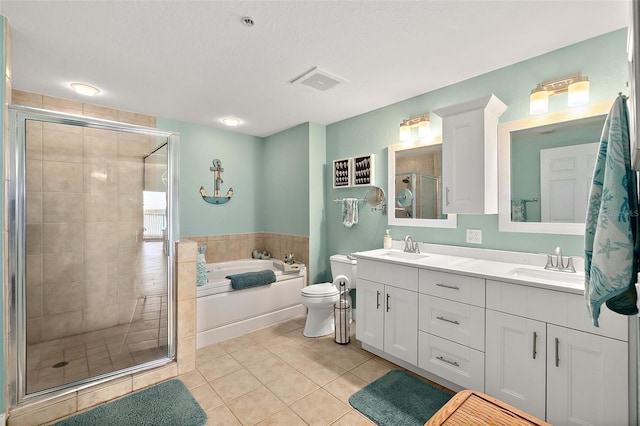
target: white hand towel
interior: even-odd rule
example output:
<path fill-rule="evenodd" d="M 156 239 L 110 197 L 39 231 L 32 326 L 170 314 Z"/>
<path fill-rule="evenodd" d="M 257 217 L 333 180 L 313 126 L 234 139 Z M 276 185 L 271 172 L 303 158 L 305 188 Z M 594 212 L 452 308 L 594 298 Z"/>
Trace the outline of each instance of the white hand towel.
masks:
<path fill-rule="evenodd" d="M 348 228 L 351 228 L 353 225 L 358 223 L 358 199 L 352 198 L 344 198 L 342 205 L 342 211 L 343 225 Z"/>

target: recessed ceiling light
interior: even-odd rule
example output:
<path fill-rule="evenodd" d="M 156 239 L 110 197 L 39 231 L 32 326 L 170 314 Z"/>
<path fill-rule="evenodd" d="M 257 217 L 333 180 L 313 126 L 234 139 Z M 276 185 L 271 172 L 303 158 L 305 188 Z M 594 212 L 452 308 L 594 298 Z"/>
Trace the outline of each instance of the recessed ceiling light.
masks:
<path fill-rule="evenodd" d="M 237 126 L 240 124 L 240 120 L 236 118 L 230 117 L 226 117 L 221 120 L 225 125 L 233 127 Z"/>
<path fill-rule="evenodd" d="M 71 83 L 70 86 L 73 90 L 79 94 L 86 96 L 94 96 L 100 93 L 99 89 L 93 86 L 87 84 L 81 83 Z"/>

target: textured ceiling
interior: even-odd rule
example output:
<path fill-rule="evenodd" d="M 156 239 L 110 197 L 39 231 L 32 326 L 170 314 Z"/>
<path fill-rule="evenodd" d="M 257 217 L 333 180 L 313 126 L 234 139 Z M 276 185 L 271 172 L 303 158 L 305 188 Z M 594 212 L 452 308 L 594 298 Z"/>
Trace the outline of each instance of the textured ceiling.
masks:
<path fill-rule="evenodd" d="M 333 123 L 626 26 L 629 8 L 627 0 L 392 1 L 155 1 L 26 1 L 0 0 L 0 13 L 8 17 L 12 30 L 13 88 L 84 101 L 66 87 L 69 82 L 80 81 L 99 86 L 104 93 L 88 102 L 220 128 L 221 117 L 238 116 L 243 123 L 233 131 L 264 137 L 304 122 Z M 316 66 L 347 81 L 329 90 L 319 91 L 290 81 Z M 243 16 L 252 16 L 256 26 L 247 27 L 240 21 Z"/>

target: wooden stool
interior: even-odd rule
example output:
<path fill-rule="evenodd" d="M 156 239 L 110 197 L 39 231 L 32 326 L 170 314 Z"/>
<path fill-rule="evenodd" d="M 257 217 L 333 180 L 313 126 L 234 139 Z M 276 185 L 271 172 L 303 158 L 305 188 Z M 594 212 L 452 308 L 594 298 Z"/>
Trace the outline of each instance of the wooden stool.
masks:
<path fill-rule="evenodd" d="M 426 422 L 424 426 L 438 426 L 442 425 L 449 426 L 494 425 L 514 425 L 519 426 L 544 425 L 551 426 L 550 424 L 543 421 L 521 411 L 499 400 L 480 392 L 467 390 L 464 390 L 459 392 Z"/>

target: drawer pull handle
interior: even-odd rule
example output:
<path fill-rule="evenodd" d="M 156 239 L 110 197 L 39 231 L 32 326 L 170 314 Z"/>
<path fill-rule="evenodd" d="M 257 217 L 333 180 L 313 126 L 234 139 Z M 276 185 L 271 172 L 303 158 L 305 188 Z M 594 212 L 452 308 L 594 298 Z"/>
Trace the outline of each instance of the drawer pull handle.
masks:
<path fill-rule="evenodd" d="M 388 293 L 386 296 L 386 312 L 389 312 L 390 306 L 389 302 L 390 296 Z"/>
<path fill-rule="evenodd" d="M 451 361 L 447 359 L 442 356 L 437 356 L 436 358 L 439 360 L 454 366 L 458 367 L 461 365 L 455 361 Z"/>
<path fill-rule="evenodd" d="M 379 309 L 380 307 L 380 294 L 382 294 L 378 291 L 376 291 L 377 295 L 376 293 L 376 309 Z"/>
<path fill-rule="evenodd" d="M 451 320 L 441 316 L 437 316 L 436 319 L 450 323 L 457 325 L 461 324 L 456 320 Z"/>
<path fill-rule="evenodd" d="M 537 334 L 534 330 L 533 335 L 533 359 L 536 359 L 537 351 Z"/>
<path fill-rule="evenodd" d="M 449 289 L 460 290 L 460 288 L 456 286 L 449 285 L 440 283 L 436 283 L 436 286 L 447 288 Z"/>
<path fill-rule="evenodd" d="M 559 367 L 559 339 L 557 338 L 555 338 L 555 366 L 558 367 Z"/>
<path fill-rule="evenodd" d="M 449 194 L 450 190 L 449 187 L 446 187 L 446 192 L 445 196 L 446 206 L 449 206 L 450 202 L 449 201 Z"/>

